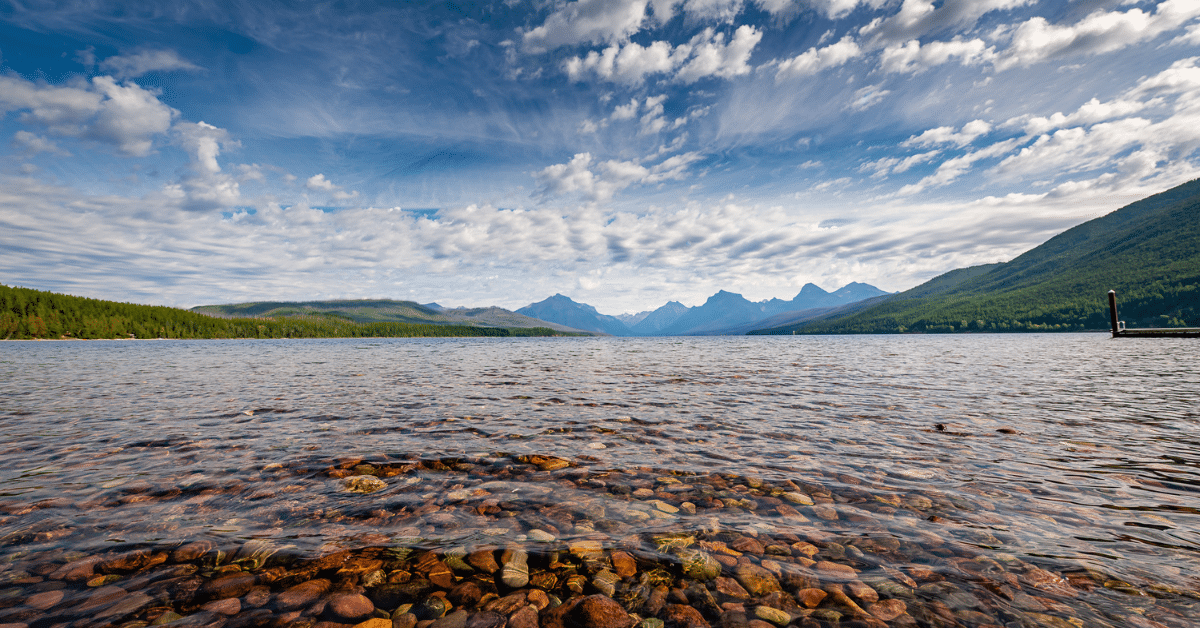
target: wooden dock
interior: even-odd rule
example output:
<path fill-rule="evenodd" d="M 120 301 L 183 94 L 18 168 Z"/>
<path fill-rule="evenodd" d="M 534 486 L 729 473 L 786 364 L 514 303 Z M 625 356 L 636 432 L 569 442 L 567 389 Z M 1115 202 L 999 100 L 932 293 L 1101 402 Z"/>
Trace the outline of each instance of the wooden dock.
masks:
<path fill-rule="evenodd" d="M 1118 320 L 1115 290 L 1110 290 L 1108 294 L 1112 332 L 1112 338 L 1200 338 L 1200 328 L 1193 327 L 1181 328 L 1149 328 L 1127 329 L 1124 322 Z"/>

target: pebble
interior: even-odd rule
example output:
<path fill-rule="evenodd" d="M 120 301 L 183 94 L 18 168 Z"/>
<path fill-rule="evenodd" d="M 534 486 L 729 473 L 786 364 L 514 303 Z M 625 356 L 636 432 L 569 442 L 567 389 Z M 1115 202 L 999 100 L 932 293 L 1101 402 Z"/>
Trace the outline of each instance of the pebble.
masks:
<path fill-rule="evenodd" d="M 763 620 L 779 626 L 786 626 L 791 620 L 791 615 L 784 611 L 767 606 L 757 606 L 754 610 L 755 616 Z"/>
<path fill-rule="evenodd" d="M 870 605 L 867 609 L 872 615 L 883 621 L 891 621 L 896 618 L 905 613 L 907 609 L 906 603 L 901 600 L 895 599 L 888 599 Z"/>
<path fill-rule="evenodd" d="M 179 625 L 276 623 L 333 628 L 529 628 L 710 626 L 739 627 L 840 625 L 873 627 L 936 624 L 1002 625 L 994 600 L 1023 623 L 1042 628 L 1074 628 L 1091 623 L 1089 591 L 1136 600 L 1149 625 L 1171 625 L 1181 592 L 1135 585 L 1108 574 L 1079 570 L 1063 573 L 1043 562 L 1029 563 L 1018 547 L 1000 553 L 978 548 L 1013 543 L 1003 521 L 985 507 L 931 490 L 889 493 L 861 488 L 867 480 L 838 475 L 822 490 L 815 481 L 780 482 L 710 475 L 679 478 L 643 470 L 596 473 L 554 457 L 525 456 L 524 468 L 508 459 L 419 463 L 416 471 L 394 462 L 372 463 L 368 474 L 361 465 L 336 467 L 351 474 L 338 482 L 367 478 L 406 493 L 412 500 L 379 502 L 342 494 L 343 506 L 324 512 L 330 530 L 369 521 L 357 541 L 327 544 L 318 559 L 282 552 L 271 542 L 255 540 L 223 548 L 208 540 L 158 547 L 124 547 L 100 556 L 53 554 L 14 558 L 0 592 L 0 621 L 27 622 L 48 610 L 76 623 L 84 614 L 131 628 L 174 621 Z M 974 505 L 988 530 L 942 524 L 920 529 L 923 518 Z M 474 479 L 489 467 L 496 476 L 481 484 Z M 815 523 L 803 517 L 795 507 L 811 508 Z M 281 467 L 270 482 L 280 481 L 289 471 Z M 536 482 L 516 478 L 532 472 Z M 0 503 L 0 517 L 13 510 Z M 280 485 L 268 490 L 292 495 Z M 137 495 L 154 495 L 149 485 Z M 509 466 L 522 472 L 504 476 Z"/>
<path fill-rule="evenodd" d="M 370 615 L 375 609 L 373 602 L 365 596 L 357 593 L 339 593 L 331 596 L 326 610 L 339 619 L 349 621 L 359 621 Z"/>
<path fill-rule="evenodd" d="M 357 493 L 366 494 L 372 493 L 387 488 L 387 483 L 372 475 L 357 475 L 344 478 L 343 482 L 343 486 L 346 491 Z"/>
<path fill-rule="evenodd" d="M 524 587 L 529 581 L 528 555 L 526 551 L 521 549 L 509 549 L 504 552 L 501 559 L 501 580 L 507 586 L 514 589 Z"/>

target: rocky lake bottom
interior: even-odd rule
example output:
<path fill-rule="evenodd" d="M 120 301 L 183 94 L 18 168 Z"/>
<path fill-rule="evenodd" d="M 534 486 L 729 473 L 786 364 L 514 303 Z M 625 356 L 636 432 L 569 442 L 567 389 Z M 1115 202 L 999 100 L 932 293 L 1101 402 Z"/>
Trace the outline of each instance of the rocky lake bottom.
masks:
<path fill-rule="evenodd" d="M 1193 341 L 1123 341 L 1082 334 L 932 337 L 73 342 L 0 343 L 0 628 L 67 626 L 238 626 L 571 628 L 954 626 L 973 627 L 1200 626 L 1200 436 L 1194 391 L 1200 388 Z"/>

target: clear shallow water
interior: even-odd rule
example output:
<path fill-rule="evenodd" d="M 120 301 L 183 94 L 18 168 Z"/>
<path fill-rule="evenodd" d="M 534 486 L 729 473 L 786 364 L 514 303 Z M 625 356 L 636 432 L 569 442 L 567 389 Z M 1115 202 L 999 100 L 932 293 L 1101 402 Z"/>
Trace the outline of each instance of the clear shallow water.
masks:
<path fill-rule="evenodd" d="M 897 539 L 909 545 L 893 552 L 864 542 L 870 556 L 847 558 L 864 576 L 936 572 L 920 585 L 955 582 L 985 603 L 950 605 L 964 626 L 1027 622 L 1011 590 L 997 592 L 958 560 L 982 557 L 1008 566 L 1028 586 L 1033 565 L 1070 582 L 1072 595 L 1041 586 L 1063 609 L 1043 604 L 1039 614 L 1119 625 L 1145 617 L 1169 625 L 1188 625 L 1200 584 L 1200 343 L 1188 340 L 1119 340 L 1090 335 L 594 339 L 419 339 L 268 341 L 0 342 L 0 548 L 10 583 L 33 578 L 24 558 L 203 541 L 235 550 L 254 538 L 299 556 L 316 556 L 331 550 L 416 542 L 434 548 L 524 542 L 538 512 L 563 502 L 575 508 L 573 520 L 552 527 L 558 540 L 640 538 L 645 557 L 655 556 L 651 534 L 672 530 L 823 540 L 821 558 L 836 559 L 854 539 Z M 366 496 L 346 491 L 343 477 L 366 470 L 380 476 L 387 488 Z M 523 471 L 530 454 L 570 461 L 569 469 Z M 649 500 L 681 494 L 696 508 L 666 513 Z M 528 518 L 487 514 L 490 499 Z M 815 507 L 783 497 L 784 491 L 817 498 Z M 781 515 L 774 502 L 788 504 L 798 516 Z M 638 487 L 658 495 L 630 495 Z"/>

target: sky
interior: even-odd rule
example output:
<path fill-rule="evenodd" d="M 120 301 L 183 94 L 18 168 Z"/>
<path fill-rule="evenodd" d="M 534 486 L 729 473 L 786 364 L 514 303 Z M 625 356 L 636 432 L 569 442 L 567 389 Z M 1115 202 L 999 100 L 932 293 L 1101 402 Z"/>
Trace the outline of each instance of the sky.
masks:
<path fill-rule="evenodd" d="M 809 281 L 831 291 L 856 280 L 890 291 L 905 290 L 950 269 L 1008 260 L 1067 228 L 1200 176 L 1200 0 L 506 0 L 502 2 L 160 2 L 0 0 L 0 283 L 98 298 L 178 306 L 272 300 L 391 298 L 446 305 L 521 307 L 560 292 L 610 315 L 653 309 L 672 299 L 696 306 L 721 289 L 754 299 L 792 298 Z"/>

